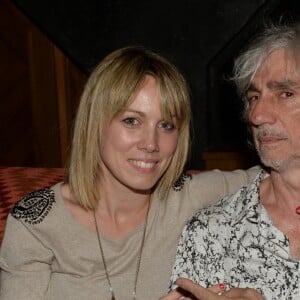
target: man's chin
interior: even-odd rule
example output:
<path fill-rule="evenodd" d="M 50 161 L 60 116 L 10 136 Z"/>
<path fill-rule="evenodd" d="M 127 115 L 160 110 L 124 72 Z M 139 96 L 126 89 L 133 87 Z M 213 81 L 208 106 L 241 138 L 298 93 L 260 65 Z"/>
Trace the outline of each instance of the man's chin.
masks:
<path fill-rule="evenodd" d="M 261 156 L 261 162 L 262 162 L 264 166 L 273 170 L 278 171 L 283 168 L 284 162 L 283 160 L 267 157 Z"/>

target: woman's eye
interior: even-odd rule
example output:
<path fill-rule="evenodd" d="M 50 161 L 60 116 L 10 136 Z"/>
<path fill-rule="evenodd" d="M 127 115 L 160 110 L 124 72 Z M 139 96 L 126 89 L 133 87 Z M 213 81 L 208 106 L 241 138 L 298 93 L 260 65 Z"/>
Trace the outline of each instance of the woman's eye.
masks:
<path fill-rule="evenodd" d="M 174 130 L 175 129 L 175 125 L 173 123 L 166 121 L 164 121 L 160 123 L 159 127 L 165 130 L 170 131 Z"/>
<path fill-rule="evenodd" d="M 132 117 L 127 117 L 129 118 L 125 118 L 125 119 L 121 121 L 124 123 L 128 126 L 134 126 L 138 124 L 138 120 L 137 119 Z"/>

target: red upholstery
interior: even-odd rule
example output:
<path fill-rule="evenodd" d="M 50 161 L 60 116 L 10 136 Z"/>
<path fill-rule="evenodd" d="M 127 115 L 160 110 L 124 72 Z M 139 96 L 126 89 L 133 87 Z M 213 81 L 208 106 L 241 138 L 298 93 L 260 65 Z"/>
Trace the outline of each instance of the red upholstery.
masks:
<path fill-rule="evenodd" d="M 28 193 L 35 190 L 48 186 L 52 185 L 64 179 L 65 174 L 65 170 L 61 168 L 39 168 L 17 167 L 0 167 L 0 244 L 1 244 L 3 236 L 4 229 L 7 216 L 13 204 Z"/>

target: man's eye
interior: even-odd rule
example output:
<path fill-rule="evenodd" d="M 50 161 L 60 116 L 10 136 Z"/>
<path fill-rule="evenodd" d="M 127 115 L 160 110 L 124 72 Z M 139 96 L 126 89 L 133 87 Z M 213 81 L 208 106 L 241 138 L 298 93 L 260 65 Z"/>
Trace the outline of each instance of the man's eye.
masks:
<path fill-rule="evenodd" d="M 248 102 L 250 103 L 259 99 L 259 96 L 257 95 L 248 95 L 247 98 Z"/>
<path fill-rule="evenodd" d="M 175 129 L 175 125 L 173 123 L 166 121 L 164 121 L 160 123 L 159 127 L 165 130 L 170 131 L 174 130 Z"/>
<path fill-rule="evenodd" d="M 131 118 L 126 118 L 123 120 L 121 121 L 124 123 L 128 126 L 134 126 L 138 124 L 138 120 L 135 118 L 133 118 L 129 117 Z"/>
<path fill-rule="evenodd" d="M 292 97 L 293 95 L 293 93 L 288 91 L 284 91 L 286 92 L 281 93 L 281 97 L 286 98 Z"/>

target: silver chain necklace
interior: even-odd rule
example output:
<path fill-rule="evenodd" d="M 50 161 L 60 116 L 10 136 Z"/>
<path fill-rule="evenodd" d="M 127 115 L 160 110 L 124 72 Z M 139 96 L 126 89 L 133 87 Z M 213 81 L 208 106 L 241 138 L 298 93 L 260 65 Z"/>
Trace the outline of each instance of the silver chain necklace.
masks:
<path fill-rule="evenodd" d="M 116 300 L 115 293 L 111 283 L 110 277 L 108 273 L 105 256 L 104 253 L 100 236 L 99 232 L 98 225 L 96 218 L 95 210 L 93 210 L 93 214 L 94 220 L 97 236 L 101 257 L 104 267 L 106 277 L 109 287 L 109 292 L 111 295 L 111 300 Z M 137 266 L 135 276 L 134 286 L 132 294 L 133 294 L 133 300 L 136 300 L 136 292 L 138 277 L 139 274 L 142 255 L 145 239 L 148 220 L 148 217 L 150 205 L 150 201 L 149 201 L 143 232 L 138 259 L 137 260 Z"/>

